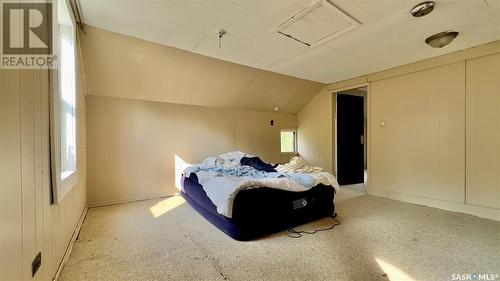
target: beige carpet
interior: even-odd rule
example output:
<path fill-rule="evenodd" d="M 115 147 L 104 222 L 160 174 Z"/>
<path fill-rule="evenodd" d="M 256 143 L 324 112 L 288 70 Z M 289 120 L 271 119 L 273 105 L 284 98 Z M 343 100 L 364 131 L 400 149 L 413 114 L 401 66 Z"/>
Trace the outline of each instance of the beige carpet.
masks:
<path fill-rule="evenodd" d="M 295 280 L 452 280 L 452 274 L 473 273 L 500 273 L 500 223 L 471 216 L 369 196 L 351 189 L 343 189 L 337 199 L 337 208 L 342 224 L 332 230 L 296 239 L 289 238 L 282 232 L 252 242 L 238 242 L 231 239 L 206 221 L 179 197 L 130 203 L 90 209 L 69 259 L 63 270 L 61 280 Z M 302 227 L 300 229 L 313 229 L 330 224 L 328 218 Z"/>

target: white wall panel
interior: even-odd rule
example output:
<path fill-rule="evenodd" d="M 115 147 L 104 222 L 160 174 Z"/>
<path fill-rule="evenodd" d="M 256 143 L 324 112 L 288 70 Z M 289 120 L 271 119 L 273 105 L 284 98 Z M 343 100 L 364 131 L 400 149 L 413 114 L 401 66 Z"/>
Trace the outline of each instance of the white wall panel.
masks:
<path fill-rule="evenodd" d="M 49 76 L 47 70 L 0 70 L 0 280 L 52 280 L 54 277 L 69 243 L 78 221 L 86 207 L 86 155 L 85 128 L 85 95 L 80 72 L 78 74 L 77 88 L 78 94 L 78 154 L 79 180 L 77 184 L 60 205 L 51 204 L 51 192 L 49 163 Z M 31 262 L 39 252 L 43 253 L 41 266 L 33 279 L 31 275 Z"/>
<path fill-rule="evenodd" d="M 467 159 L 467 203 L 487 207 L 500 208 L 500 54 L 496 54 L 467 61 Z"/>
<path fill-rule="evenodd" d="M 21 98 L 20 91 L 21 71 L 17 70 L 0 70 L 0 183 L 0 275 L 0 280 L 20 280 L 22 277 L 22 251 L 23 231 L 22 221 L 21 158 L 20 152 L 21 148 Z"/>
<path fill-rule="evenodd" d="M 373 82 L 371 86 L 371 159 L 372 175 L 370 189 L 379 192 L 397 192 L 457 202 L 465 203 L 465 156 L 464 152 L 465 142 L 465 62 L 461 62 Z M 383 121 L 385 126 L 380 126 Z"/>

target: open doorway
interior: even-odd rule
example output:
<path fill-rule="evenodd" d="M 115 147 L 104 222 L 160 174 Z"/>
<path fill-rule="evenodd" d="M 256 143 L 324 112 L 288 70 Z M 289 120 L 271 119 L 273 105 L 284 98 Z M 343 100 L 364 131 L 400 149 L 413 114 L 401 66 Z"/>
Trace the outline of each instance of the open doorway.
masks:
<path fill-rule="evenodd" d="M 362 191 L 367 191 L 367 180 L 368 182 L 367 164 L 367 86 L 341 91 L 336 93 L 336 163 L 337 179 L 340 185 L 347 186 Z"/>

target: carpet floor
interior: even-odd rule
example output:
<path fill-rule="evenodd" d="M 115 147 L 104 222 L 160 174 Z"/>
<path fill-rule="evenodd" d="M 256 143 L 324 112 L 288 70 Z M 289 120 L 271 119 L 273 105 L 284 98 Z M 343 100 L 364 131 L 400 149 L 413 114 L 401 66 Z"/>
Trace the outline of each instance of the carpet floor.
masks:
<path fill-rule="evenodd" d="M 338 217 L 342 224 L 331 230 L 294 239 L 281 232 L 250 242 L 234 241 L 213 226 L 197 213 L 179 196 L 89 209 L 80 233 L 61 275 L 60 280 L 262 280 L 453 280 L 453 274 L 491 273 L 500 275 L 500 223 L 472 216 L 372 196 L 346 187 L 336 197 Z M 296 228 L 302 230 L 311 230 L 328 226 L 333 222 L 327 218 Z"/>

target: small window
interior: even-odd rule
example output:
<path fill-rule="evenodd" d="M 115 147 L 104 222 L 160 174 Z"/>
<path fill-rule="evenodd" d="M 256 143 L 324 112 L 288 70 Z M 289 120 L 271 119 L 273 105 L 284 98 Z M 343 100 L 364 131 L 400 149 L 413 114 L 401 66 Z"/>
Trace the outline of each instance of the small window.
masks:
<path fill-rule="evenodd" d="M 297 135 L 296 130 L 281 130 L 280 134 L 281 148 L 281 153 L 288 153 L 292 154 L 297 152 L 296 137 Z"/>

